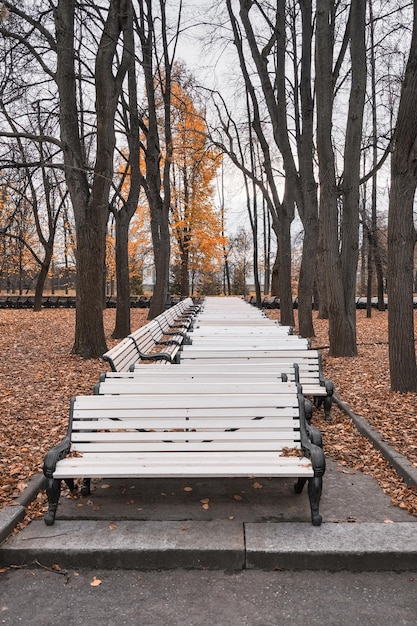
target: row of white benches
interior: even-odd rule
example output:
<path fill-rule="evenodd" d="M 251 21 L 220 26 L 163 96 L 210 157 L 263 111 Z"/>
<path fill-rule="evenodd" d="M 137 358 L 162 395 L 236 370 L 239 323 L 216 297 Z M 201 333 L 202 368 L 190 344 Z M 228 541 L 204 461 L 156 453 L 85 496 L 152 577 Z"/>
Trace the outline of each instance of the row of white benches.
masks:
<path fill-rule="evenodd" d="M 303 377 L 311 382 L 310 393 L 323 386 L 314 377 L 320 361 L 298 359 L 301 354 L 315 352 L 284 328 L 273 323 L 240 299 L 207 299 L 201 313 L 191 309 L 181 312 L 181 325 L 185 324 L 193 343 L 168 344 L 177 348 L 174 365 L 172 358 L 142 359 L 136 355 L 128 366 L 123 359 L 123 371 L 106 372 L 96 385 L 93 396 L 79 396 L 72 399 L 67 437 L 46 456 L 44 465 L 49 505 L 45 523 L 54 524 L 62 479 L 73 489 L 75 478 L 84 478 L 83 493 L 89 493 L 91 477 L 196 477 L 275 476 L 296 478 L 295 491 L 299 493 L 308 480 L 312 525 L 320 525 L 322 520 L 319 509 L 325 462 L 319 431 L 311 425 L 311 404 L 305 397 L 307 382 L 302 387 L 297 380 Z M 279 346 L 289 350 L 285 361 L 279 362 Z M 169 332 L 175 332 L 179 323 L 176 319 Z M 169 364 L 162 369 L 154 364 Z M 129 347 L 136 343 L 128 338 Z"/>

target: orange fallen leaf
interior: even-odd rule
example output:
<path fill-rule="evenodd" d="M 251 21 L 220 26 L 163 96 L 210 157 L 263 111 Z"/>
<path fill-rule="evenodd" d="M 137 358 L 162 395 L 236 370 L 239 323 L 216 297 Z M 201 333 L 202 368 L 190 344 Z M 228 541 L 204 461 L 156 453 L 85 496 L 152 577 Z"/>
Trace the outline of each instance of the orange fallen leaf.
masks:
<path fill-rule="evenodd" d="M 60 565 L 56 564 L 52 564 L 51 567 L 51 569 L 56 571 L 60 571 L 61 569 Z"/>
<path fill-rule="evenodd" d="M 110 524 L 109 526 L 109 530 L 114 530 L 118 527 L 114 524 Z"/>
<path fill-rule="evenodd" d="M 238 494 L 235 494 L 233 497 L 234 499 L 238 501 L 242 500 L 242 496 Z"/>
<path fill-rule="evenodd" d="M 90 586 L 95 587 L 101 585 L 102 581 L 95 576 L 94 575 L 93 580 L 90 584 Z"/>
<path fill-rule="evenodd" d="M 103 484 L 99 487 L 102 489 L 106 489 L 110 488 L 110 485 L 108 484 Z"/>
<path fill-rule="evenodd" d="M 202 509 L 207 510 L 209 509 L 209 505 L 208 503 L 204 503 L 203 505 L 202 503 Z"/>
<path fill-rule="evenodd" d="M 263 485 L 262 484 L 258 482 L 254 482 L 253 485 L 252 485 L 254 489 L 262 489 L 263 487 Z"/>
<path fill-rule="evenodd" d="M 187 486 L 182 489 L 186 492 L 188 492 L 192 491 L 192 487 Z"/>

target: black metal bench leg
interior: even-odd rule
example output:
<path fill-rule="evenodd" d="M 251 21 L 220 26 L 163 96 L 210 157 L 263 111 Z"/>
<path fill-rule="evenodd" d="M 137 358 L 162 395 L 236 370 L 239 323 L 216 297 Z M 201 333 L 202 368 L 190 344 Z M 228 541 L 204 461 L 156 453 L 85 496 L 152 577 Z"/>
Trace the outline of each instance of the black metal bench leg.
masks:
<path fill-rule="evenodd" d="M 322 476 L 315 476 L 308 480 L 308 491 L 310 503 L 311 513 L 311 521 L 314 526 L 320 526 L 322 522 L 322 517 L 319 513 L 319 505 L 321 497 L 322 489 Z"/>
<path fill-rule="evenodd" d="M 325 420 L 327 421 L 331 421 L 332 417 L 331 416 L 332 396 L 326 396 L 323 401 L 324 407 Z"/>
<path fill-rule="evenodd" d="M 90 495 L 91 491 L 90 487 L 91 483 L 91 479 L 89 478 L 84 478 L 82 484 L 81 490 L 81 494 L 84 496 Z"/>
<path fill-rule="evenodd" d="M 297 482 L 295 483 L 294 488 L 295 493 L 300 494 L 302 491 L 307 480 L 306 478 L 298 478 Z"/>
<path fill-rule="evenodd" d="M 72 479 L 64 479 L 64 481 L 70 490 L 71 492 L 75 490 L 76 489 L 74 481 L 74 479 L 70 478 Z"/>
<path fill-rule="evenodd" d="M 44 517 L 45 524 L 49 526 L 54 524 L 55 518 L 60 496 L 61 490 L 61 480 L 56 479 L 52 478 L 47 478 L 46 485 L 46 492 L 48 500 L 48 510 Z"/>

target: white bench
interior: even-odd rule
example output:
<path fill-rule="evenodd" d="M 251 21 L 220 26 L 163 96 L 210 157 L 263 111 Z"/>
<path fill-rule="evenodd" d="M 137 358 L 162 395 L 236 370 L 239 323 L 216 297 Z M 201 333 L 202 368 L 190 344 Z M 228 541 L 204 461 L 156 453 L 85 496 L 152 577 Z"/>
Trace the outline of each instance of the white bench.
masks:
<path fill-rule="evenodd" d="M 243 349 L 226 351 L 214 350 L 189 350 L 190 346 L 181 352 L 180 359 L 180 367 L 187 366 L 194 371 L 200 367 L 219 372 L 223 372 L 226 377 L 233 370 L 238 372 L 255 371 L 276 372 L 280 374 L 287 374 L 289 379 L 298 382 L 302 385 L 303 394 L 307 396 L 313 396 L 316 406 L 323 405 L 326 420 L 331 420 L 331 407 L 333 398 L 334 388 L 332 381 L 323 375 L 321 353 L 316 350 L 271 349 L 267 350 L 247 350 Z"/>
<path fill-rule="evenodd" d="M 179 358 L 178 354 L 183 343 L 187 341 L 187 331 L 198 308 L 194 306 L 192 299 L 188 298 L 155 318 L 129 335 L 112 348 L 102 355 L 103 360 L 109 363 L 112 371 L 128 371 L 133 364 L 139 361 L 152 362 L 178 362 Z"/>
<path fill-rule="evenodd" d="M 150 382 L 153 380 L 185 382 L 202 377 L 205 381 L 236 382 L 247 379 L 255 381 L 284 380 L 300 383 L 303 395 L 307 397 L 313 397 L 316 406 L 323 405 L 326 420 L 331 420 L 331 409 L 334 389 L 332 381 L 323 376 L 320 351 L 309 350 L 308 355 L 301 358 L 295 363 L 284 356 L 273 359 L 259 359 L 255 358 L 248 360 L 235 359 L 235 360 L 220 359 L 212 361 L 204 359 L 200 361 L 185 360 L 179 366 L 164 368 L 163 375 L 159 369 L 156 373 L 154 368 L 144 368 L 139 365 L 133 368 L 131 372 L 101 374 L 100 381 L 120 380 L 122 376 L 124 380 L 138 380 Z"/>
<path fill-rule="evenodd" d="M 89 494 L 89 479 L 96 477 L 110 478 L 215 477 L 296 477 L 295 492 L 300 493 L 308 480 L 312 524 L 319 526 L 322 520 L 319 509 L 325 462 L 318 431 L 307 424 L 304 411 L 304 399 L 295 385 L 287 385 L 288 393 L 258 393 L 247 384 L 245 393 L 209 394 L 111 395 L 78 396 L 72 399 L 67 436 L 45 456 L 44 467 L 48 505 L 45 522 L 48 526 L 54 523 L 60 495 L 60 488 L 62 479 L 73 489 L 75 478 L 84 478 L 83 494 Z"/>

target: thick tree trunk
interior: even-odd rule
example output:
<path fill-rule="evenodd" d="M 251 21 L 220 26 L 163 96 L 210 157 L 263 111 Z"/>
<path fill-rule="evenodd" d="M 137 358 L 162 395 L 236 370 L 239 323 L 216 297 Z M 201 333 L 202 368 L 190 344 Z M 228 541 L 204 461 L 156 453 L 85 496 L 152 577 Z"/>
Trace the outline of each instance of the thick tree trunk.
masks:
<path fill-rule="evenodd" d="M 410 392 L 417 392 L 417 372 L 414 337 L 413 308 L 413 279 L 414 265 L 413 260 L 416 235 L 413 218 L 414 198 L 417 182 L 417 2 L 414 1 L 414 20 L 411 47 L 401 94 L 395 137 L 395 144 L 392 160 L 391 188 L 389 208 L 388 231 L 388 321 L 391 386 L 393 391 Z"/>
<path fill-rule="evenodd" d="M 128 74 L 127 102 L 124 102 L 126 131 L 129 149 L 129 160 L 127 166 L 127 170 L 129 174 L 129 191 L 128 196 L 121 207 L 113 211 L 116 225 L 116 267 L 117 287 L 116 321 L 112 337 L 117 338 L 122 338 L 129 334 L 131 329 L 130 308 L 130 282 L 128 252 L 128 246 L 129 224 L 137 208 L 143 177 L 140 170 L 140 162 L 139 141 L 140 135 L 135 57 L 135 46 L 133 30 L 133 10 L 131 0 L 126 0 L 123 16 L 124 24 L 124 45 L 123 54 L 129 67 Z"/>
<path fill-rule="evenodd" d="M 340 225 L 335 172 L 335 162 L 332 143 L 333 85 L 332 60 L 333 56 L 333 35 L 330 17 L 333 9 L 333 1 L 323 0 L 317 10 L 316 55 L 317 127 L 317 144 L 319 159 L 320 197 L 320 222 L 322 229 L 322 235 L 326 295 L 329 319 L 330 356 L 357 356 L 356 337 L 356 317 L 355 298 L 358 249 L 359 208 L 358 203 L 360 151 L 360 144 L 365 86 L 365 49 L 364 40 L 365 6 L 362 0 L 352 0 L 350 26 L 352 74 L 344 162 L 343 201 L 343 211 Z"/>
<path fill-rule="evenodd" d="M 101 356 L 107 349 L 105 338 L 102 310 L 104 298 L 104 279 L 106 231 L 110 185 L 113 177 L 113 156 L 115 144 L 114 118 L 121 87 L 127 67 L 122 64 L 114 77 L 113 66 L 118 41 L 122 28 L 119 17 L 125 10 L 123 0 L 111 0 L 107 18 L 99 44 L 95 67 L 97 130 L 97 152 L 92 189 L 90 193 L 83 147 L 79 131 L 75 73 L 74 68 L 74 20 L 75 0 L 59 0 L 56 10 L 57 64 L 56 78 L 59 92 L 61 136 L 64 154 L 65 173 L 75 216 L 77 244 L 77 300 L 75 337 L 73 352 L 87 358 Z"/>
<path fill-rule="evenodd" d="M 315 271 L 315 261 L 317 252 L 318 236 L 318 209 L 317 186 L 314 174 L 314 165 L 313 116 L 314 106 L 311 88 L 312 78 L 311 74 L 312 56 L 312 0 L 301 0 L 300 4 L 302 12 L 302 47 L 300 92 L 301 102 L 302 129 L 298 143 L 299 165 L 303 201 L 299 209 L 300 216 L 304 227 L 304 236 L 302 256 L 298 288 L 298 308 L 299 334 L 303 337 L 314 337 L 314 332 L 312 313 L 312 306 Z"/>

